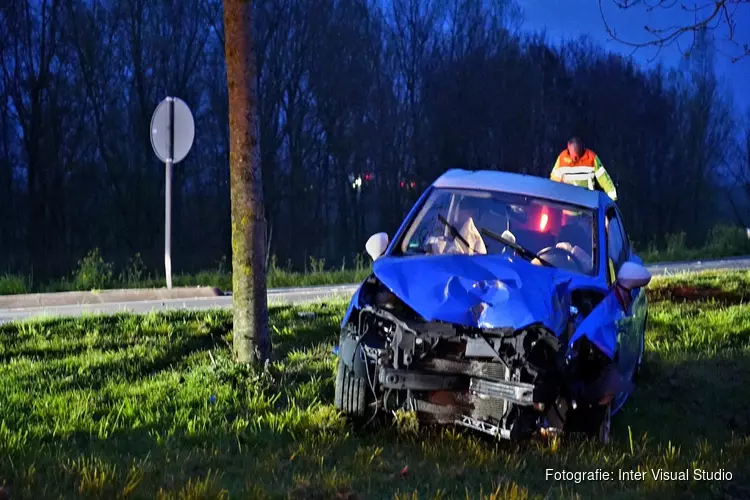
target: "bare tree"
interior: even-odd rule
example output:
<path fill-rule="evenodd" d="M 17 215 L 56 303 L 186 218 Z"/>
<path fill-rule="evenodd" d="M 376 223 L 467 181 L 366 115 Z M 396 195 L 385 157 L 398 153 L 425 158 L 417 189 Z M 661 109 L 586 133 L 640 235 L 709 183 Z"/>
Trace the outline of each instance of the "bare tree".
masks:
<path fill-rule="evenodd" d="M 750 45 L 747 41 L 737 40 L 737 34 L 750 32 L 750 26 L 738 29 L 737 23 L 738 11 L 742 8 L 750 8 L 750 0 L 706 0 L 696 3 L 691 6 L 680 0 L 610 0 L 618 9 L 629 10 L 639 6 L 645 7 L 648 13 L 661 10 L 679 9 L 684 12 L 692 13 L 694 20 L 683 24 L 670 24 L 665 27 L 656 27 L 647 25 L 643 28 L 651 37 L 649 41 L 641 42 L 626 41 L 620 38 L 607 20 L 604 11 L 603 0 L 598 0 L 601 16 L 607 32 L 612 39 L 631 47 L 635 50 L 647 47 L 654 47 L 658 49 L 675 43 L 679 44 L 680 38 L 684 35 L 693 33 L 706 29 L 715 30 L 721 26 L 725 27 L 727 31 L 724 39 L 732 48 L 733 54 L 727 54 L 733 62 L 739 61 L 746 56 L 750 55 Z M 682 52 L 687 56 L 695 47 L 697 39 L 693 38 L 688 49 Z"/>
<path fill-rule="evenodd" d="M 28 252 L 34 265 L 43 272 L 54 269 L 56 263 L 53 249 L 57 247 L 64 223 L 64 214 L 52 208 L 60 198 L 64 190 L 64 173 L 61 165 L 66 149 L 70 150 L 73 144 L 65 144 L 67 130 L 61 129 L 63 118 L 73 118 L 66 114 L 66 93 L 70 83 L 67 79 L 68 58 L 60 44 L 60 2 L 56 0 L 42 0 L 38 2 L 13 2 L 3 6 L 1 20 L 6 24 L 9 46 L 0 63 L 4 89 L 8 93 L 5 105 L 10 105 L 22 138 L 22 148 L 26 164 L 28 215 Z"/>
<path fill-rule="evenodd" d="M 737 193 L 750 184 L 750 172 L 737 159 L 731 108 L 714 78 L 709 51 L 695 46 L 679 71 L 646 70 L 585 40 L 554 47 L 541 36 L 525 38 L 516 29 L 516 0 L 307 0 L 258 0 L 252 2 L 254 37 L 249 45 L 244 23 L 228 42 L 224 34 L 223 0 L 150 1 L 146 0 L 12 0 L 0 4 L 0 130 L 0 268 L 46 281 L 68 273 L 94 247 L 119 268 L 138 252 L 151 274 L 161 266 L 160 225 L 162 177 L 147 134 L 153 106 L 165 95 L 176 94 L 188 100 L 196 120 L 196 145 L 175 176 L 175 239 L 181 273 L 207 269 L 232 250 L 230 232 L 234 231 L 236 275 L 245 290 L 236 296 L 247 316 L 238 318 L 238 342 L 257 347 L 268 340 L 253 335 L 265 328 L 264 298 L 261 259 L 253 252 L 258 240 L 272 240 L 268 253 L 300 269 L 312 256 L 336 263 L 360 253 L 366 236 L 375 230 L 395 231 L 416 195 L 448 167 L 493 168 L 546 176 L 569 135 L 581 135 L 597 151 L 617 183 L 622 206 L 634 239 L 645 244 L 664 234 L 684 231 L 690 240 L 702 239 L 729 187 L 715 173 L 720 167 L 735 169 Z M 712 30 L 691 25 L 696 41 L 707 32 L 720 39 L 725 29 Z M 229 223 L 232 204 L 236 212 L 251 211 Z M 651 0 L 651 7 L 667 8 L 672 4 Z M 230 149 L 233 186 L 241 188 L 230 193 Z M 740 3 L 722 2 L 728 13 Z M 250 77 L 245 72 L 245 58 L 250 58 Z M 619 0 L 625 9 L 637 3 Z"/>
<path fill-rule="evenodd" d="M 226 69 L 229 105 L 231 218 L 233 286 L 233 344 L 235 357 L 239 362 L 264 361 L 270 357 L 271 345 L 268 333 L 266 282 L 264 255 L 266 231 L 266 220 L 264 212 L 257 111 L 257 72 L 253 28 L 253 2 L 246 0 L 224 0 L 224 26 Z"/>

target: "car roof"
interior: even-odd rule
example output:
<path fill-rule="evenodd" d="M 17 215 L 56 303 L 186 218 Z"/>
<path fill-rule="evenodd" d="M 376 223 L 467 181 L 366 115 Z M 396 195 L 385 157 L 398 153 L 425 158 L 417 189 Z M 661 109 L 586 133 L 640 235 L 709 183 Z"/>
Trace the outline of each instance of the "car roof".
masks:
<path fill-rule="evenodd" d="M 432 185 L 437 188 L 474 189 L 509 192 L 529 196 L 547 199 L 593 209 L 600 208 L 600 192 L 558 182 L 543 177 L 492 170 L 481 170 L 473 171 L 462 169 L 450 169 L 441 175 Z"/>

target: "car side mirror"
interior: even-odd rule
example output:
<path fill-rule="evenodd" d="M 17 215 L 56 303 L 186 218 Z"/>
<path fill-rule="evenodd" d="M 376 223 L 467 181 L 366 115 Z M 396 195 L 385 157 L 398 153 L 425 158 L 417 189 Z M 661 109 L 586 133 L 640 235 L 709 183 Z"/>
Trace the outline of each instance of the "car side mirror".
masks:
<path fill-rule="evenodd" d="M 621 267 L 617 275 L 617 280 L 620 286 L 627 290 L 631 290 L 644 287 L 650 283 L 651 275 L 645 266 L 634 261 L 626 261 Z"/>
<path fill-rule="evenodd" d="M 385 232 L 381 232 L 373 235 L 367 240 L 365 247 L 367 252 L 374 261 L 384 254 L 387 248 L 389 241 L 389 236 Z"/>

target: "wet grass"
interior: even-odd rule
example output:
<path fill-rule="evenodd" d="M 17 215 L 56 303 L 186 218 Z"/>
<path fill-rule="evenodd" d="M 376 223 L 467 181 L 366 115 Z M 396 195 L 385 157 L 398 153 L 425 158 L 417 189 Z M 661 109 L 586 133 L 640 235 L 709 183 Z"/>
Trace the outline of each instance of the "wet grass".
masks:
<path fill-rule="evenodd" d="M 271 318 L 275 360 L 265 371 L 236 367 L 230 360 L 231 316 L 223 311 L 96 317 L 27 322 L 0 327 L 0 486 L 0 498 L 372 498 L 747 498 L 750 494 L 750 309 L 745 302 L 724 303 L 709 297 L 672 304 L 666 291 L 685 286 L 742 293 L 750 290 L 750 273 L 707 274 L 656 280 L 649 289 L 651 304 L 644 369 L 639 390 L 613 422 L 613 441 L 605 446 L 572 438 L 520 443 L 497 442 L 467 431 L 450 428 L 423 428 L 415 432 L 408 421 L 369 433 L 356 430 L 332 408 L 335 358 L 331 353 L 345 304 L 273 308 Z M 733 481 L 657 481 L 648 474 L 644 480 L 619 481 L 618 471 L 676 470 L 731 471 Z M 614 474 L 615 480 L 552 481 L 545 478 L 546 470 L 583 472 L 601 469 Z M 298 315 L 300 311 L 315 312 L 314 319 Z"/>
<path fill-rule="evenodd" d="M 648 289 L 650 298 L 659 302 L 681 303 L 688 302 L 700 304 L 705 307 L 711 307 L 716 304 L 731 305 L 746 303 L 750 298 L 750 271 L 736 271 L 732 272 L 720 271 L 706 271 L 697 273 L 680 273 L 675 275 L 654 277 Z"/>

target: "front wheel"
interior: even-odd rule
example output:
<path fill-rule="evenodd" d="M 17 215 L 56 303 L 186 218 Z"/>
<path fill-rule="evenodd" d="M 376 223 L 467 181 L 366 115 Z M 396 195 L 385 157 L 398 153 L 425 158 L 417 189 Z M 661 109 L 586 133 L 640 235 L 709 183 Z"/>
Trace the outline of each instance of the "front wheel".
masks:
<path fill-rule="evenodd" d="M 367 404 L 367 395 L 368 383 L 366 378 L 362 377 L 357 377 L 345 364 L 343 360 L 339 359 L 336 376 L 334 405 L 337 409 L 350 416 L 357 418 L 365 415 Z"/>

